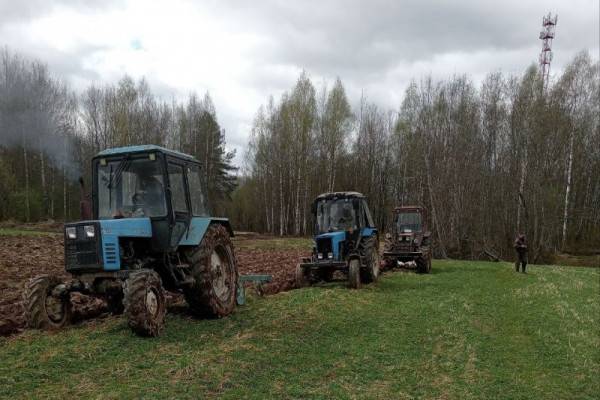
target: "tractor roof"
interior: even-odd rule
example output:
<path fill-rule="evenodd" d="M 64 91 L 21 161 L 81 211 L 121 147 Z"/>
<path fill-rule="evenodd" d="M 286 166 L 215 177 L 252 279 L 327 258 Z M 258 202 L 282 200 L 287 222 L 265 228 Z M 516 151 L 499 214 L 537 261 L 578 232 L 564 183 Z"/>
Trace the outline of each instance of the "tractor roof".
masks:
<path fill-rule="evenodd" d="M 95 157 L 111 156 L 115 155 L 128 154 L 148 152 L 160 152 L 176 157 L 180 158 L 184 158 L 188 160 L 196 160 L 193 156 L 159 146 L 155 145 L 137 145 L 135 146 L 129 146 L 112 148 L 106 149 L 98 153 Z"/>
<path fill-rule="evenodd" d="M 333 192 L 320 194 L 315 200 L 315 201 L 324 200 L 328 200 L 336 198 L 365 198 L 365 197 L 362 193 L 351 191 L 347 191 L 349 192 Z"/>

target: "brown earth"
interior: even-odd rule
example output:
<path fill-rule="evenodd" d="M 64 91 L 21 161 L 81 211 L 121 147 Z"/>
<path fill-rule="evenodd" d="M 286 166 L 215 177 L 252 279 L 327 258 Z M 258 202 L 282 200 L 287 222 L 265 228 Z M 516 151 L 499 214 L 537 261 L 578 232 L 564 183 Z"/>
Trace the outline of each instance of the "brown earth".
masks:
<path fill-rule="evenodd" d="M 0 236 L 0 335 L 8 335 L 22 331 L 25 326 L 22 296 L 24 285 L 33 277 L 43 274 L 54 274 L 65 277 L 69 276 L 64 271 L 63 235 L 56 235 L 28 236 Z M 264 293 L 272 294 L 293 288 L 295 267 L 300 258 L 306 255 L 309 250 L 289 249 L 252 249 L 244 248 L 244 237 L 235 240 L 239 274 L 272 274 L 273 282 L 263 285 Z M 102 300 L 72 293 L 71 298 L 74 305 L 74 320 L 78 321 L 107 314 L 106 305 Z M 182 297 L 175 295 L 170 298 L 170 304 L 180 303 Z"/>

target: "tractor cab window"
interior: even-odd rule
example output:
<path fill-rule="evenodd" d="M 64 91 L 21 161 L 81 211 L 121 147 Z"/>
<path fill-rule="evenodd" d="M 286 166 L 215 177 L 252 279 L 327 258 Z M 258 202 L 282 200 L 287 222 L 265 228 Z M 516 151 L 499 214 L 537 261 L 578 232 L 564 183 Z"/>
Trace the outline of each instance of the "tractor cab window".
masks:
<path fill-rule="evenodd" d="M 368 207 L 366 201 L 363 201 L 363 206 L 365 215 L 366 225 L 368 227 L 375 227 L 372 216 Z"/>
<path fill-rule="evenodd" d="M 206 216 L 205 202 L 202 181 L 201 182 L 200 167 L 197 165 L 192 165 L 188 167 L 187 173 L 189 185 L 190 197 L 193 215 L 196 216 Z"/>
<path fill-rule="evenodd" d="M 422 227 L 422 223 L 421 214 L 417 212 L 405 212 L 397 214 L 396 220 L 396 225 L 398 232 L 403 233 L 413 232 L 417 232 L 421 231 Z"/>
<path fill-rule="evenodd" d="M 102 161 L 97 164 L 98 217 L 101 219 L 147 217 L 158 217 L 166 215 L 166 209 L 163 174 L 160 162 L 155 159 L 146 158 L 132 159 L 125 158 L 120 160 L 108 161 Z"/>
<path fill-rule="evenodd" d="M 186 200 L 185 185 L 185 180 L 182 166 L 169 163 L 168 168 L 171 196 L 172 207 L 175 212 L 188 213 L 188 208 Z"/>
<path fill-rule="evenodd" d="M 319 232 L 329 232 L 353 229 L 357 229 L 357 214 L 352 199 L 338 199 L 334 200 L 322 200 L 317 205 L 317 228 Z"/>

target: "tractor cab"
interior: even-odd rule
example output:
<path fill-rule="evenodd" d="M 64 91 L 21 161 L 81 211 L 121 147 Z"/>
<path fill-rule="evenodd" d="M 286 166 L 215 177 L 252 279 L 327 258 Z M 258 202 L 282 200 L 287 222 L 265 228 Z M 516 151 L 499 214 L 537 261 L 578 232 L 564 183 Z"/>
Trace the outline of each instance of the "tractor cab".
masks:
<path fill-rule="evenodd" d="M 392 230 L 395 235 L 395 239 L 399 242 L 413 243 L 416 238 L 423 236 L 425 225 L 425 210 L 421 207 L 397 207 L 394 213 L 393 228 Z"/>
<path fill-rule="evenodd" d="M 92 219 L 65 224 L 66 269 L 70 272 L 90 272 L 94 270 L 110 270 L 129 269 L 144 264 L 144 260 L 154 258 L 161 254 L 175 252 L 182 245 L 197 245 L 209 224 L 219 219 L 207 217 L 204 186 L 201 179 L 200 163 L 192 156 L 152 145 L 144 145 L 108 149 L 97 154 L 92 161 Z"/>
<path fill-rule="evenodd" d="M 344 261 L 350 249 L 357 245 L 362 236 L 371 236 L 374 229 L 374 224 L 365 198 L 362 194 L 355 192 L 337 192 L 319 195 L 313 205 L 313 214 L 315 218 L 315 255 L 317 260 L 325 260 Z"/>
<path fill-rule="evenodd" d="M 192 218 L 206 216 L 205 196 L 201 178 L 199 162 L 189 155 L 151 145 L 106 150 L 98 154 L 92 161 L 93 175 L 93 207 L 94 217 L 99 220 L 124 219 L 148 219 L 153 231 L 152 248 L 157 251 L 165 251 L 176 248 L 189 229 Z M 125 226 L 131 225 L 132 221 L 123 221 L 118 225 Z"/>

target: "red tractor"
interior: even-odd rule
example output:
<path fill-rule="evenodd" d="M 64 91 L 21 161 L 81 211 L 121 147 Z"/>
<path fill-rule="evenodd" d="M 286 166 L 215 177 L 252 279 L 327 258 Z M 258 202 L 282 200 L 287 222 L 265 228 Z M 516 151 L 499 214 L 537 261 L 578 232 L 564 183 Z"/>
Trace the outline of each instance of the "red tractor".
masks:
<path fill-rule="evenodd" d="M 426 221 L 426 209 L 420 206 L 405 206 L 401 207 L 396 207 L 393 212 L 393 223 L 391 231 L 386 234 L 383 258 L 385 268 L 389 269 L 397 267 L 404 268 L 413 268 L 422 273 L 429 273 L 431 270 L 431 256 L 430 241 L 431 233 L 428 231 Z"/>

